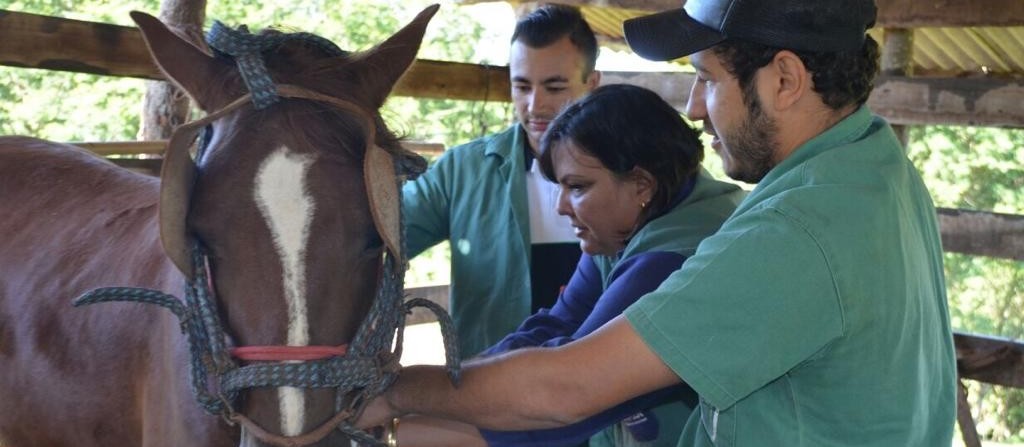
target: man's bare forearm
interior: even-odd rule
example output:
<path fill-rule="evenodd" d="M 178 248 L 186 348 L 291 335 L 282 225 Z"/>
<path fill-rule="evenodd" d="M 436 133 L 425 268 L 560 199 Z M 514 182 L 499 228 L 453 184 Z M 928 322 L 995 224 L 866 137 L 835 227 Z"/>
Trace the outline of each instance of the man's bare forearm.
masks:
<path fill-rule="evenodd" d="M 558 348 L 523 349 L 498 356 L 475 360 L 464 365 L 462 384 L 456 389 L 441 366 L 415 366 L 404 369 L 398 381 L 386 394 L 386 402 L 393 414 L 421 414 L 457 420 L 483 428 L 498 430 L 523 430 L 553 428 L 573 423 L 635 396 L 679 382 L 678 378 L 651 352 L 623 318 L 617 318 L 603 328 L 580 340 Z"/>

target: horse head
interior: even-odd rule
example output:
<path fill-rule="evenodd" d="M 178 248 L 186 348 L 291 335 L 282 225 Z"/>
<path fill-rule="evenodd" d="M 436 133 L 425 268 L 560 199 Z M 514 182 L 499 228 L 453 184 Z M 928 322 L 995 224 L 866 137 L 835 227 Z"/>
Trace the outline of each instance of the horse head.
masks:
<path fill-rule="evenodd" d="M 240 41 L 225 40 L 213 55 L 174 34 L 156 18 L 142 13 L 132 14 L 157 65 L 170 80 L 187 92 L 208 117 L 179 129 L 169 144 L 161 177 L 161 236 L 166 253 L 188 279 L 207 276 L 228 346 L 255 348 L 256 356 L 234 359 L 241 366 L 271 361 L 280 366 L 307 360 L 312 346 L 329 354 L 313 356 L 320 363 L 341 356 L 345 349 L 329 350 L 352 340 L 374 300 L 389 257 L 398 269 L 404 269 L 398 220 L 397 175 L 415 175 L 426 165 L 421 158 L 402 149 L 397 138 L 386 128 L 378 111 L 397 81 L 413 62 L 427 25 L 437 9 L 437 4 L 421 12 L 411 23 L 379 45 L 363 53 L 344 53 L 325 40 L 306 34 L 297 37 L 267 30 L 255 36 L 242 29 L 222 31 L 241 34 Z M 319 383 L 305 387 L 272 385 L 262 376 L 241 392 L 228 413 L 244 417 L 242 445 L 262 445 L 270 437 L 286 444 L 327 424 L 338 425 L 339 390 Z M 302 444 L 336 444 L 344 436 L 335 430 L 302 439 Z M 199 148 L 191 151 L 191 141 L 201 132 Z M 274 352 L 285 352 L 284 356 L 261 358 Z"/>

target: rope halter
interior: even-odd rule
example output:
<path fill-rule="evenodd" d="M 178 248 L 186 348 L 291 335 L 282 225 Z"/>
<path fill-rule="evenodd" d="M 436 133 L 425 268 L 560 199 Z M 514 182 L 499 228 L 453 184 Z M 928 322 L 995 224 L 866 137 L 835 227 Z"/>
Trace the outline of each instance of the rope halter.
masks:
<path fill-rule="evenodd" d="M 381 278 L 370 309 L 350 345 L 301 347 L 273 346 L 228 348 L 228 337 L 223 330 L 205 253 L 200 243 L 190 236 L 189 261 L 176 262 L 186 275 L 185 300 L 156 290 L 120 287 L 100 288 L 87 293 L 74 300 L 75 307 L 99 302 L 122 301 L 155 304 L 170 310 L 178 319 L 189 346 L 191 386 L 195 399 L 208 413 L 221 416 L 230 423 L 239 423 L 263 442 L 284 447 L 296 447 L 315 443 L 337 429 L 359 442 L 374 445 L 383 445 L 370 435 L 352 425 L 372 398 L 383 392 L 397 377 L 402 347 L 402 330 L 406 316 L 413 307 L 426 307 L 437 315 L 444 340 L 448 373 L 454 384 L 459 382 L 459 359 L 451 319 L 441 306 L 421 298 L 404 301 L 405 243 L 399 208 L 396 240 L 385 252 Z M 208 35 L 209 45 L 222 56 L 234 58 L 250 92 L 216 112 L 179 127 L 169 141 L 166 153 L 187 150 L 212 122 L 248 104 L 258 109 L 266 108 L 285 97 L 305 99 L 329 104 L 362 119 L 367 136 L 367 151 L 377 150 L 373 117 L 357 104 L 294 85 L 275 85 L 267 71 L 261 55 L 288 40 L 309 41 L 332 56 L 346 54 L 327 39 L 307 33 L 264 35 L 251 35 L 244 26 L 235 31 L 216 21 Z M 257 387 L 332 388 L 336 393 L 335 415 L 322 425 L 302 435 L 290 437 L 272 434 L 233 408 L 242 390 Z M 392 161 L 389 175 L 396 186 L 401 183 L 401 163 Z M 198 153 L 203 152 L 210 138 L 200 138 Z M 255 362 L 240 367 L 236 359 Z M 397 190 L 397 204 L 401 201 L 401 186 Z M 346 396 L 354 396 L 345 404 Z"/>

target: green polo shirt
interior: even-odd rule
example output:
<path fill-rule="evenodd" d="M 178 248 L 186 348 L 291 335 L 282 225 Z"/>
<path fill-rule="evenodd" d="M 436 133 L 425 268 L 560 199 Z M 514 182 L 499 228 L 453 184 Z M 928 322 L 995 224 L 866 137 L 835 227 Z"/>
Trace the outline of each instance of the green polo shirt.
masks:
<path fill-rule="evenodd" d="M 944 284 L 941 247 L 934 206 L 914 166 L 908 161 L 890 127 L 864 107 L 799 148 L 766 175 L 717 234 L 704 240 L 693 257 L 657 289 L 626 310 L 627 318 L 651 349 L 701 396 L 699 409 L 691 415 L 678 446 L 902 446 L 947 446 L 951 443 L 955 413 L 956 366 Z"/>
<path fill-rule="evenodd" d="M 529 218 L 525 180 L 526 174 L 523 154 L 526 138 L 517 123 L 502 131 L 447 150 L 426 173 L 404 185 L 402 209 L 405 225 L 407 249 L 410 258 L 447 239 L 451 247 L 450 311 L 456 329 L 461 357 L 468 358 L 491 346 L 516 329 L 530 314 L 531 304 Z"/>

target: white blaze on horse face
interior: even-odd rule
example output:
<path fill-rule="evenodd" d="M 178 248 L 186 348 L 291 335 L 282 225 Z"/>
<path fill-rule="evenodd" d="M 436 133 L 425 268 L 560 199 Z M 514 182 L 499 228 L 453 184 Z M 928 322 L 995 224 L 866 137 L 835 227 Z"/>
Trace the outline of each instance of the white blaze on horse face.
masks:
<path fill-rule="evenodd" d="M 288 305 L 288 323 L 287 345 L 292 346 L 305 346 L 309 344 L 309 338 L 306 293 L 306 275 L 305 256 L 315 205 L 307 187 L 306 176 L 315 158 L 291 152 L 287 147 L 282 146 L 263 161 L 256 176 L 254 190 L 255 201 L 268 225 L 277 251 L 281 258 L 283 292 Z M 282 387 L 278 390 L 280 405 L 282 433 L 287 436 L 296 436 L 301 433 L 304 423 L 304 396 L 300 388 Z"/>

